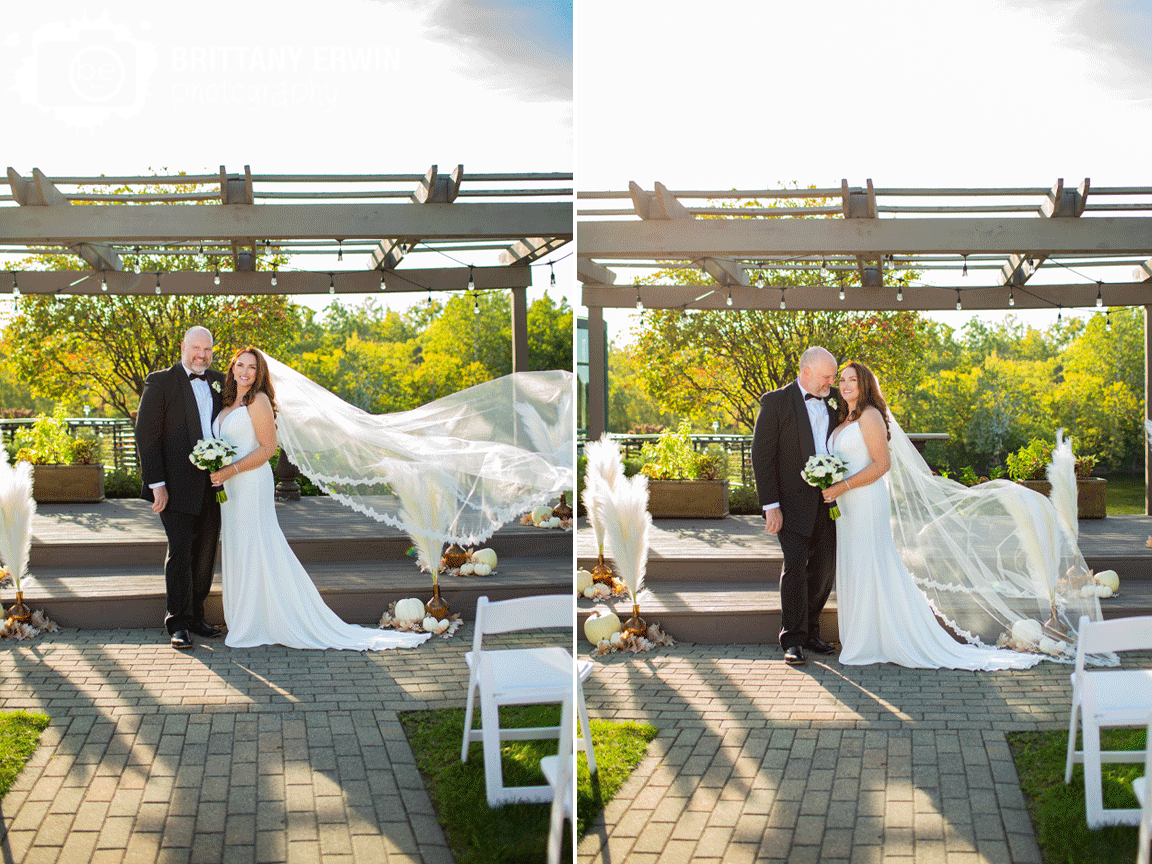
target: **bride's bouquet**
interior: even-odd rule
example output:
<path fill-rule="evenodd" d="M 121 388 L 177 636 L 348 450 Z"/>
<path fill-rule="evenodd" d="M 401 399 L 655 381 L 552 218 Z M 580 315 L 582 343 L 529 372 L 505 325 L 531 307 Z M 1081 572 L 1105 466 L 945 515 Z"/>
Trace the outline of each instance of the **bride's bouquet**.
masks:
<path fill-rule="evenodd" d="M 823 490 L 840 481 L 847 475 L 847 463 L 838 456 L 817 454 L 810 457 L 801 472 L 804 480 L 809 484 Z M 834 503 L 830 510 L 831 519 L 837 519 L 841 514 L 839 509 Z"/>
<path fill-rule="evenodd" d="M 190 461 L 198 468 L 211 472 L 215 472 L 228 465 L 232 464 L 237 448 L 222 438 L 202 438 L 196 444 L 189 456 Z M 218 503 L 222 503 L 228 499 L 222 487 L 216 493 L 216 499 Z"/>

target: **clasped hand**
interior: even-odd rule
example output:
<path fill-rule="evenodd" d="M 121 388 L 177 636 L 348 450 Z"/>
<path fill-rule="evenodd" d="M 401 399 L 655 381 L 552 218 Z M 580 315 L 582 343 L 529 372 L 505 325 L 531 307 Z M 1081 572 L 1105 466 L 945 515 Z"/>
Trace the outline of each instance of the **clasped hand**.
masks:
<path fill-rule="evenodd" d="M 829 504 L 834 503 L 838 496 L 833 490 L 835 487 L 835 483 L 834 485 L 822 490 L 823 501 Z"/>
<path fill-rule="evenodd" d="M 213 486 L 222 486 L 224 481 L 232 477 L 237 476 L 239 470 L 230 464 L 217 471 L 211 472 L 210 477 Z"/>

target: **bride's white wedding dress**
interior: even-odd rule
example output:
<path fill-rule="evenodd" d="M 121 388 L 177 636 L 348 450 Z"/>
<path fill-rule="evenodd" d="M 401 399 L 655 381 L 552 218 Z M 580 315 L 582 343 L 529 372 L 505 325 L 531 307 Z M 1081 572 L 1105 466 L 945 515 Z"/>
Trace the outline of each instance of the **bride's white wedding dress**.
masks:
<path fill-rule="evenodd" d="M 273 472 L 268 462 L 255 469 L 246 471 L 224 481 L 227 500 L 221 506 L 223 607 L 227 628 L 226 644 L 231 647 L 251 647 L 273 643 L 300 649 L 380 650 L 416 646 L 430 637 L 426 634 L 378 630 L 345 623 L 325 604 L 311 579 L 290 547 L 278 523 L 275 509 Z M 237 447 L 237 460 L 259 446 L 247 406 L 240 406 L 214 422 L 214 434 Z"/>
<path fill-rule="evenodd" d="M 842 514 L 836 523 L 836 594 L 841 644 L 840 662 L 851 666 L 889 662 L 912 668 L 940 668 L 974 670 L 1025 669 L 1042 660 L 1040 655 L 959 643 L 940 625 L 924 593 L 918 588 L 894 545 L 891 523 L 891 503 L 887 477 L 845 493 L 836 500 Z M 858 420 L 838 431 L 831 449 L 848 464 L 848 477 L 872 463 Z"/>

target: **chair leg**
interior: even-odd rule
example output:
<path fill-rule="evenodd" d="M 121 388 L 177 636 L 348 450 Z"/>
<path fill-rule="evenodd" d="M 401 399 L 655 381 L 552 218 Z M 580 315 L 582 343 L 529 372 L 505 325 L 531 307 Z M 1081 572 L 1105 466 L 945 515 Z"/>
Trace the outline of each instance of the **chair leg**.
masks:
<path fill-rule="evenodd" d="M 494 699 L 481 693 L 480 704 L 482 731 L 482 741 L 487 801 L 490 807 L 497 807 L 507 802 L 502 780 L 501 747 L 498 708 Z"/>
<path fill-rule="evenodd" d="M 474 687 L 469 687 L 466 705 L 466 712 L 464 720 L 463 738 L 461 756 L 461 762 L 467 762 L 470 746 L 470 735 L 472 726 L 476 688 Z"/>
<path fill-rule="evenodd" d="M 1073 703 L 1071 710 L 1069 725 L 1069 732 L 1066 761 L 1065 784 L 1071 783 L 1076 751 L 1077 719 L 1077 712 L 1079 708 L 1078 704 Z"/>
<path fill-rule="evenodd" d="M 595 774 L 597 770 L 589 720 L 581 682 L 577 681 L 577 705 L 582 737 L 581 745 L 586 752 L 589 774 Z"/>
<path fill-rule="evenodd" d="M 1100 727 L 1086 714 L 1083 719 L 1083 753 L 1086 817 L 1088 827 L 1094 830 L 1104 825 L 1102 793 L 1102 768 L 1100 734 Z"/>

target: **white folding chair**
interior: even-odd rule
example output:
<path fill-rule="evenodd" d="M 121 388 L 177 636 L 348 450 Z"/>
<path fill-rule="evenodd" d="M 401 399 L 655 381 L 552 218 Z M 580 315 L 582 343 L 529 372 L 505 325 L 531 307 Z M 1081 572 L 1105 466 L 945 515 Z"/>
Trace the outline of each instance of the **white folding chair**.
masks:
<path fill-rule="evenodd" d="M 575 845 L 573 794 L 575 770 L 575 753 L 571 705 L 571 698 L 566 698 L 563 703 L 561 718 L 561 731 L 559 739 L 559 750 L 557 756 L 546 756 L 541 760 L 540 767 L 553 791 L 548 842 L 548 864 L 559 864 L 562 845 L 564 820 L 568 819 L 572 827 L 572 841 Z"/>
<path fill-rule="evenodd" d="M 1150 856 L 1152 856 L 1152 713 L 1148 719 L 1144 766 L 1144 776 L 1136 779 L 1133 784 L 1134 790 L 1141 805 L 1141 814 L 1139 831 L 1137 864 L 1150 864 Z"/>
<path fill-rule="evenodd" d="M 590 727 L 583 689 L 583 684 L 595 667 L 591 660 L 582 659 L 577 662 L 576 668 L 577 678 L 577 689 L 576 693 L 581 735 L 576 741 L 576 748 L 585 750 L 590 774 L 595 774 L 597 771 Z"/>
<path fill-rule="evenodd" d="M 1086 815 L 1088 827 L 1094 829 L 1107 825 L 1138 825 L 1140 809 L 1107 809 L 1103 808 L 1101 764 L 1141 762 L 1145 757 L 1138 751 L 1101 751 L 1100 728 L 1144 725 L 1152 708 L 1152 669 L 1085 670 L 1085 656 L 1091 654 L 1152 649 L 1152 616 L 1129 617 L 1095 622 L 1082 615 L 1079 626 L 1075 671 L 1072 675 L 1072 698 L 1067 751 L 1065 783 L 1071 782 L 1074 762 L 1084 764 Z M 1078 712 L 1083 728 L 1083 750 L 1076 750 Z"/>
<path fill-rule="evenodd" d="M 561 726 L 503 729 L 499 725 L 499 706 L 506 705 L 560 703 L 572 698 L 574 678 L 573 658 L 567 649 L 559 646 L 489 650 L 483 648 L 483 636 L 514 631 L 563 627 L 571 629 L 574 621 L 574 598 L 568 594 L 531 597 L 492 602 L 486 596 L 478 598 L 473 648 L 464 656 L 470 670 L 461 757 L 467 762 L 470 744 L 480 740 L 483 748 L 487 801 L 492 808 L 514 802 L 550 802 L 553 788 L 549 785 L 504 787 L 501 760 L 501 741 L 560 737 Z M 471 729 L 477 693 L 479 694 L 481 729 Z"/>

